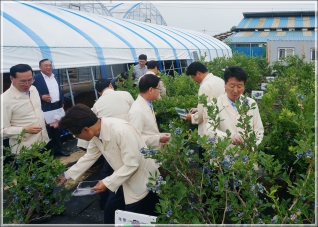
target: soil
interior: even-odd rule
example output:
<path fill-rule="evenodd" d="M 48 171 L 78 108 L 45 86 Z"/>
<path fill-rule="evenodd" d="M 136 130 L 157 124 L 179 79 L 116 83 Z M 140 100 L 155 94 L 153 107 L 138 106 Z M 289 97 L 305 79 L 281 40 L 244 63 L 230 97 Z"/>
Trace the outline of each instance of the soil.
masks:
<path fill-rule="evenodd" d="M 81 103 L 86 105 L 90 108 L 92 108 L 94 104 L 96 99 L 95 92 L 93 91 L 89 91 L 78 94 L 74 98 L 74 104 L 78 104 Z M 68 98 L 65 98 L 65 100 L 64 109 L 66 110 L 72 107 L 72 100 Z"/>

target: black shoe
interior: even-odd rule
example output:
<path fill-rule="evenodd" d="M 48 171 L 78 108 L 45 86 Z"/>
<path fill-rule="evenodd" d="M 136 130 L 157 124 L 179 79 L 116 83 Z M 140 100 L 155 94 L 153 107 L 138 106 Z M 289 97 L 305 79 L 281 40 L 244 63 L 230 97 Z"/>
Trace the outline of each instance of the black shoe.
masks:
<path fill-rule="evenodd" d="M 58 152 L 53 153 L 56 155 L 54 156 L 70 156 L 70 154 L 62 150 Z"/>

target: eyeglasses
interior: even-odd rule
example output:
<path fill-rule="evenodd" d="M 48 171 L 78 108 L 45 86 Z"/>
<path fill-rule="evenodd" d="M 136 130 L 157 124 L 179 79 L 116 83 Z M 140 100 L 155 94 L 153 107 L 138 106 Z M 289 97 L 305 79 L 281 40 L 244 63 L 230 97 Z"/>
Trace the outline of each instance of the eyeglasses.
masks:
<path fill-rule="evenodd" d="M 152 88 L 155 89 L 161 90 L 161 88 Z"/>
<path fill-rule="evenodd" d="M 18 81 L 18 84 L 22 86 L 29 84 L 32 85 L 34 83 L 35 79 L 29 79 L 31 80 L 23 81 Z"/>

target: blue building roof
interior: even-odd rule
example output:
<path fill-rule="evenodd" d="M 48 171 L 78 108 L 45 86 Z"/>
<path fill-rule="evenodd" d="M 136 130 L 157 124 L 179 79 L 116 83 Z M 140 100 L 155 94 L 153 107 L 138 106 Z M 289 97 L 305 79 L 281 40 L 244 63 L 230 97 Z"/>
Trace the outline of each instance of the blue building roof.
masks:
<path fill-rule="evenodd" d="M 236 27 L 236 29 L 261 29 L 282 28 L 315 28 L 316 17 L 312 16 L 305 16 L 303 17 L 271 17 L 243 18 L 241 21 Z"/>
<path fill-rule="evenodd" d="M 271 11 L 269 12 L 244 12 L 243 14 L 244 18 L 259 17 L 290 17 L 294 16 L 296 17 L 311 16 L 315 16 L 315 11 Z"/>
<path fill-rule="evenodd" d="M 269 40 L 315 40 L 315 37 L 317 37 L 317 31 L 240 31 L 242 32 L 237 32 L 228 37 L 225 41 L 229 41 L 233 44 L 238 43 L 266 43 L 268 39 Z"/>

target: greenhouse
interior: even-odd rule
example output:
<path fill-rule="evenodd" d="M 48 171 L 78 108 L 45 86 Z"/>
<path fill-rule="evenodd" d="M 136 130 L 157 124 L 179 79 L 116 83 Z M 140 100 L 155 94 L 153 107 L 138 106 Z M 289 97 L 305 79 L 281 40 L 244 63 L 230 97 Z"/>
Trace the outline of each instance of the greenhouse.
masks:
<path fill-rule="evenodd" d="M 90 8 L 87 4 L 76 9 L 75 4 L 55 3 L 55 5 L 21 2 L 3 3 L 3 41 L 2 45 L 3 63 L 1 70 L 4 75 L 4 83 L 8 83 L 8 72 L 10 67 L 18 63 L 25 63 L 30 65 L 33 69 L 37 71 L 39 60 L 47 58 L 52 60 L 55 74 L 59 76 L 64 93 L 68 92 L 72 93 L 72 85 L 89 83 L 92 90 L 92 78 L 97 79 L 102 77 L 109 78 L 115 77 L 120 73 L 129 69 L 130 65 L 137 64 L 139 54 L 146 54 L 149 60 L 158 60 L 161 72 L 173 75 L 174 71 L 181 74 L 187 65 L 196 59 L 206 55 L 206 62 L 218 57 L 231 57 L 232 53 L 230 48 L 224 43 L 210 36 L 198 32 L 127 19 L 116 18 L 107 14 L 112 11 L 101 5 L 91 4 Z"/>
<path fill-rule="evenodd" d="M 126 2 L 124 3 L 110 3 L 104 4 L 112 15 L 114 17 L 119 18 L 136 20 L 138 21 L 152 23 L 152 24 L 167 25 L 164 19 L 160 13 L 152 3 L 146 2 L 130 3 L 132 2 Z"/>

